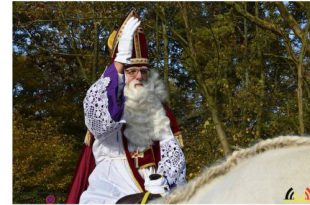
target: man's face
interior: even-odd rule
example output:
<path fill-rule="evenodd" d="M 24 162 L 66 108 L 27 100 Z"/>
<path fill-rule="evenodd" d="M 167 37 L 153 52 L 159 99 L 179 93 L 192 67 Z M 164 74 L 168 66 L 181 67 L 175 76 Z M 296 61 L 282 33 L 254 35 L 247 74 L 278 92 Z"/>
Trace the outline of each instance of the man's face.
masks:
<path fill-rule="evenodd" d="M 134 80 L 136 80 L 135 87 L 142 86 L 144 85 L 144 81 L 145 82 L 148 80 L 149 68 L 145 66 L 138 66 L 134 67 L 130 67 L 126 69 L 125 70 L 125 81 L 126 85 L 129 85 L 130 82 Z"/>

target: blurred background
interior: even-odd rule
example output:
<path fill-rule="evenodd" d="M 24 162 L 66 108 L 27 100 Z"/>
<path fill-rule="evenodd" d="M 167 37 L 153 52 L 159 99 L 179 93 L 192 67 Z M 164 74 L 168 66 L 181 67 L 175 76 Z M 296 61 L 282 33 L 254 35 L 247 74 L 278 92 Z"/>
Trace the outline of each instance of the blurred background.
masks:
<path fill-rule="evenodd" d="M 56 196 L 56 203 L 63 203 L 67 193 L 81 149 L 86 131 L 84 120 L 82 102 L 87 90 L 100 76 L 110 61 L 106 45 L 108 37 L 115 27 L 119 26 L 132 8 L 136 9 L 142 20 L 142 24 L 148 39 L 150 57 L 152 68 L 160 72 L 169 92 L 169 103 L 177 118 L 182 130 L 185 147 L 183 149 L 187 162 L 187 180 L 194 178 L 207 166 L 237 150 L 248 146 L 260 140 L 281 135 L 302 135 L 310 131 L 310 44 L 309 35 L 310 3 L 305 2 L 131 2 L 13 2 L 13 8 L 13 126 L 13 203 L 45 203 L 48 195 Z"/>

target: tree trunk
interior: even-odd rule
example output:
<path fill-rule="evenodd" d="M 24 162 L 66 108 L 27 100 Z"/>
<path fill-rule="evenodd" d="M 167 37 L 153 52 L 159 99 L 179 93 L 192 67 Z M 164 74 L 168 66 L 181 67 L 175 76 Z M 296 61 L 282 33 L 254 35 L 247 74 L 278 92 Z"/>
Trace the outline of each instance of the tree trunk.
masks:
<path fill-rule="evenodd" d="M 155 27 L 156 43 L 156 66 L 159 70 L 161 61 L 160 48 L 159 33 L 159 19 L 158 12 L 156 12 L 156 18 Z M 156 11 L 159 10 L 159 6 L 157 5 L 156 7 Z"/>
<path fill-rule="evenodd" d="M 244 45 L 243 58 L 243 64 L 245 68 L 245 72 L 244 70 L 245 75 L 244 79 L 245 89 L 247 90 L 249 86 L 249 70 L 248 51 L 248 29 L 247 20 L 244 16 L 243 18 L 243 27 L 244 31 L 243 36 L 244 40 L 243 47 Z M 244 132 L 248 126 L 247 118 L 248 119 L 247 113 L 247 109 L 248 108 L 244 107 L 241 109 L 241 113 L 242 119 L 241 128 L 243 131 Z M 247 2 L 245 2 L 244 5 L 244 9 L 247 10 Z"/>
<path fill-rule="evenodd" d="M 93 59 L 92 76 L 92 82 L 94 82 L 96 80 L 97 76 L 96 77 L 98 66 L 98 43 L 99 39 L 98 24 L 97 22 L 94 22 L 94 33 L 95 31 L 94 38 L 94 50 Z"/>
<path fill-rule="evenodd" d="M 187 12 L 186 3 L 182 2 L 181 4 L 180 2 L 182 12 L 183 20 L 184 20 L 185 28 L 188 44 L 190 50 L 190 54 L 191 58 L 193 61 L 193 65 L 190 72 L 194 77 L 200 89 L 201 93 L 205 98 L 208 105 L 208 109 L 210 110 L 212 117 L 218 136 L 219 139 L 222 145 L 223 149 L 225 155 L 228 156 L 231 152 L 225 131 L 224 130 L 222 123 L 220 119 L 214 98 L 211 96 L 209 91 L 204 81 L 201 72 L 202 68 L 203 67 L 198 65 L 197 60 L 196 50 L 195 50 L 191 33 L 192 31 L 189 25 Z"/>
<path fill-rule="evenodd" d="M 241 15 L 245 17 L 252 22 L 264 29 L 270 30 L 272 32 L 284 38 L 285 40 L 286 48 L 289 56 L 294 62 L 296 66 L 297 72 L 297 96 L 298 112 L 299 130 L 299 134 L 302 135 L 305 133 L 304 125 L 303 106 L 303 62 L 305 53 L 309 51 L 310 49 L 308 37 L 309 33 L 310 17 L 310 6 L 306 5 L 307 19 L 307 25 L 302 30 L 294 18 L 288 11 L 283 2 L 279 2 L 275 3 L 281 14 L 283 21 L 287 23 L 289 28 L 293 30 L 295 37 L 301 41 L 301 50 L 297 58 L 294 53 L 292 49 L 292 44 L 289 35 L 286 30 L 279 25 L 273 22 L 268 21 L 252 15 L 248 12 L 243 9 L 238 3 L 233 3 L 229 2 L 228 4 L 233 5 L 234 9 Z"/>
<path fill-rule="evenodd" d="M 302 62 L 299 62 L 297 66 L 298 80 L 297 94 L 298 108 L 298 112 L 299 130 L 299 134 L 302 135 L 303 135 L 305 131 L 304 130 L 303 110 L 303 82 L 302 82 L 303 80 L 302 75 L 303 77 L 302 71 L 303 69 Z M 301 59 L 301 54 L 300 57 Z"/>
<path fill-rule="evenodd" d="M 248 55 L 248 34 L 247 30 L 248 30 L 247 24 L 247 20 L 244 16 L 244 44 L 245 49 L 244 47 L 244 51 L 243 58 L 244 56 L 244 61 L 247 61 Z M 249 82 L 249 74 L 248 63 L 246 67 L 245 65 L 245 87 L 248 88 Z M 247 4 L 245 1 L 245 10 L 247 10 Z"/>
<path fill-rule="evenodd" d="M 220 121 L 217 109 L 213 108 L 210 109 L 212 114 L 212 119 L 215 125 L 216 130 L 218 135 L 218 137 L 222 145 L 225 156 L 228 156 L 231 152 L 231 150 L 229 144 L 227 140 L 227 137 L 225 132 L 223 128 L 222 122 Z"/>
<path fill-rule="evenodd" d="M 261 135 L 263 122 L 262 118 L 263 114 L 264 103 L 265 93 L 265 75 L 264 62 L 260 45 L 261 44 L 257 43 L 257 57 L 259 60 L 259 64 L 260 76 L 259 89 L 260 87 L 259 98 L 259 102 L 260 100 L 258 107 L 256 121 L 257 121 L 255 137 L 257 138 L 261 138 Z M 261 41 L 260 29 L 256 24 L 255 28 L 256 32 L 256 41 Z M 258 3 L 259 2 L 255 2 L 255 16 L 257 17 L 259 16 Z"/>
<path fill-rule="evenodd" d="M 308 40 L 307 39 L 307 32 L 309 29 L 310 22 L 308 22 L 308 23 L 305 30 L 304 36 L 302 40 L 302 47 L 299 56 L 298 64 L 296 65 L 297 69 L 297 77 L 298 81 L 297 90 L 298 111 L 299 130 L 299 134 L 302 135 L 306 134 L 305 133 L 304 121 L 303 106 L 303 71 L 304 73 L 303 66 L 303 61 L 306 50 Z"/>
<path fill-rule="evenodd" d="M 170 94 L 169 77 L 169 61 L 168 40 L 167 27 L 165 22 L 163 20 L 162 23 L 163 38 L 164 46 L 164 77 L 164 81 L 167 91 L 168 95 L 167 99 L 168 105 L 170 102 Z M 165 12 L 164 7 L 161 7 L 161 10 L 165 19 Z"/>
<path fill-rule="evenodd" d="M 69 26 L 69 24 L 67 24 L 65 20 L 65 16 L 63 11 L 64 11 L 62 4 L 59 2 L 58 1 L 59 11 L 61 15 L 61 21 L 66 28 L 68 36 L 69 36 L 72 41 L 72 46 L 70 43 L 70 47 L 73 49 L 74 53 L 78 54 L 77 42 L 76 41 L 73 35 L 74 33 L 72 27 Z M 79 73 L 82 79 L 89 83 L 89 81 L 85 72 L 85 69 L 81 59 L 80 56 L 76 55 L 76 59 L 79 65 Z"/>
<path fill-rule="evenodd" d="M 303 109 L 303 82 L 304 72 L 303 65 L 305 54 L 307 51 L 308 44 L 309 42 L 308 38 L 310 25 L 310 10 L 306 13 L 308 14 L 307 23 L 304 30 L 303 30 L 301 42 L 302 45 L 300 54 L 299 55 L 297 67 L 298 79 L 297 97 L 298 101 L 298 111 L 299 129 L 299 133 L 300 135 L 304 135 L 305 133 L 304 118 Z"/>

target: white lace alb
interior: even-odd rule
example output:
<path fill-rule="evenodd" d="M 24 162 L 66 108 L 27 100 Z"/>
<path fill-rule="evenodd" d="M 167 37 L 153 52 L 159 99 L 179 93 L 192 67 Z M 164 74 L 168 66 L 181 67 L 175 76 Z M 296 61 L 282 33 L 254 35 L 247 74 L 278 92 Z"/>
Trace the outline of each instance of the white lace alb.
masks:
<path fill-rule="evenodd" d="M 185 183 L 186 183 L 186 167 L 185 158 L 183 153 L 178 143 L 175 138 L 174 138 L 161 142 L 160 146 L 161 152 L 161 159 L 158 165 L 158 168 L 157 173 L 163 174 L 166 178 L 170 186 L 171 185 L 181 185 Z"/>
<path fill-rule="evenodd" d="M 97 138 L 103 138 L 121 127 L 122 123 L 114 121 L 111 117 L 108 108 L 108 100 L 106 87 L 110 84 L 110 78 L 101 76 L 101 78 L 94 83 L 88 90 L 83 102 L 85 119 L 85 123 L 87 127 L 93 135 Z"/>

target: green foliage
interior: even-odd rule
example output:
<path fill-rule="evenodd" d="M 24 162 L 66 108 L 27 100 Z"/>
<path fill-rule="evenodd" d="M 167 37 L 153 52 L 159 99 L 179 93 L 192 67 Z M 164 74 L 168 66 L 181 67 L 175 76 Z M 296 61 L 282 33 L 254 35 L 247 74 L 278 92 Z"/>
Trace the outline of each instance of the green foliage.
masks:
<path fill-rule="evenodd" d="M 13 127 L 14 134 L 13 143 L 13 188 L 14 192 L 13 203 L 45 203 L 45 198 L 50 194 L 54 194 L 57 198 L 57 202 L 63 203 L 66 192 L 71 181 L 72 175 L 67 173 L 73 173 L 78 155 L 77 145 L 81 144 L 81 139 L 77 140 L 74 136 L 59 133 L 59 123 L 50 117 L 44 118 L 39 121 L 35 121 L 24 119 L 21 116 L 18 112 L 14 112 Z"/>
<path fill-rule="evenodd" d="M 190 30 L 185 30 L 183 4 L 179 2 L 13 2 L 13 101 L 14 105 L 13 140 L 13 186 L 13 203 L 44 203 L 47 194 L 55 194 L 58 203 L 64 202 L 85 132 L 82 102 L 88 88 L 101 74 L 110 61 L 106 46 L 108 36 L 115 26 L 120 24 L 131 8 L 136 8 L 142 19 L 142 23 L 149 43 L 149 54 L 152 66 L 163 74 L 164 64 L 162 22 L 167 25 L 169 57 L 169 76 L 171 105 L 182 129 L 185 145 L 184 151 L 187 161 L 187 178 L 191 179 L 198 175 L 204 167 L 223 157 L 224 152 L 216 130 L 212 111 L 216 110 L 232 150 L 244 147 L 259 140 L 279 135 L 298 134 L 297 71 L 282 37 L 249 21 L 233 9 L 233 4 L 222 2 L 183 2 L 187 9 Z M 284 32 L 292 31 L 280 14 L 274 2 L 249 2 L 240 4 L 253 15 L 258 11 L 257 16 L 282 27 Z M 309 52 L 306 52 L 303 60 L 304 104 L 304 122 L 310 122 L 310 79 Z M 289 2 L 287 8 L 299 24 L 309 22 L 309 15 L 302 4 L 309 6 L 308 2 Z M 291 40 L 298 56 L 299 39 L 291 34 Z M 188 44 L 188 36 L 191 35 L 195 56 Z M 305 123 L 306 132 L 310 131 L 310 123 Z M 198 67 L 194 67 L 194 56 L 196 57 Z"/>

